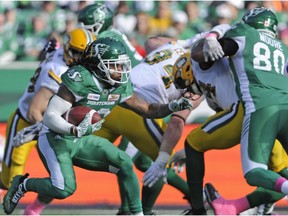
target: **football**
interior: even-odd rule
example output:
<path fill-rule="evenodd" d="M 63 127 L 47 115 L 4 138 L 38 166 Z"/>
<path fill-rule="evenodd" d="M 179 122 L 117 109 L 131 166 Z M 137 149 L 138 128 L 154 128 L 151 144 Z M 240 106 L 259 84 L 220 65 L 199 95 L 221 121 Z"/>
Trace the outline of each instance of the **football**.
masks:
<path fill-rule="evenodd" d="M 191 57 L 194 61 L 201 62 L 205 62 L 203 55 L 203 51 L 204 39 L 200 39 L 199 41 L 195 42 L 192 46 Z"/>
<path fill-rule="evenodd" d="M 63 118 L 70 123 L 76 126 L 78 126 L 82 120 L 83 120 L 85 116 L 92 108 L 85 106 L 75 106 L 68 110 L 67 112 L 63 114 Z M 101 116 L 99 113 L 95 112 L 92 117 L 91 124 L 97 123 L 97 122 L 101 120 Z"/>

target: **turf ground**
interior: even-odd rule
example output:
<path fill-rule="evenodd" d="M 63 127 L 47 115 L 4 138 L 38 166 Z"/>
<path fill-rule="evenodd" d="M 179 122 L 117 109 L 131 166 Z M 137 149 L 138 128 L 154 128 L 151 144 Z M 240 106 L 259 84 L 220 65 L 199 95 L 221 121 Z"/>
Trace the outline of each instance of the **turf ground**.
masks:
<path fill-rule="evenodd" d="M 93 206 L 89 205 L 85 206 L 81 205 L 77 206 L 65 205 L 66 206 L 56 205 L 52 205 L 48 207 L 43 211 L 42 215 L 116 215 L 118 206 L 100 205 Z M 155 211 L 157 215 L 180 215 L 180 213 L 184 210 L 188 208 L 187 206 L 156 206 L 154 210 Z M 280 215 L 288 215 L 288 208 L 278 207 L 279 208 L 275 208 L 275 213 L 279 214 Z M 12 215 L 23 215 L 24 210 L 25 206 L 20 204 L 15 210 Z M 210 208 L 208 211 L 209 216 L 210 215 L 214 215 L 212 210 Z M 1 215 L 5 215 L 2 208 L 1 207 L 0 214 Z M 244 215 L 250 215 L 248 214 L 250 213 L 246 214 Z"/>

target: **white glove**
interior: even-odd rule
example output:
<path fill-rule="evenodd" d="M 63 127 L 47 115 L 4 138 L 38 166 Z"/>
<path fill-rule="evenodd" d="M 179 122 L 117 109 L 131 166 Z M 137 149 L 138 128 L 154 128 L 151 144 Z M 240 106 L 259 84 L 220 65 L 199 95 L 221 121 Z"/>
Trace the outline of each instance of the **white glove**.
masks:
<path fill-rule="evenodd" d="M 102 119 L 96 123 L 95 124 L 91 124 L 92 117 L 93 115 L 96 111 L 94 110 L 90 110 L 89 113 L 86 114 L 84 118 L 76 128 L 76 133 L 73 133 L 77 136 L 75 137 L 81 137 L 85 135 L 88 135 L 98 130 L 102 127 L 102 123 L 106 120 Z"/>
<path fill-rule="evenodd" d="M 193 107 L 193 106 L 190 100 L 186 98 L 182 97 L 180 99 L 171 101 L 168 105 L 169 110 L 173 112 L 179 111 L 187 109 L 191 110 Z"/>
<path fill-rule="evenodd" d="M 213 61 L 217 60 L 223 57 L 225 53 L 224 52 L 221 45 L 220 44 L 217 39 L 215 34 L 211 34 L 211 33 L 204 39 L 203 52 L 205 62 L 208 62 L 209 58 L 212 62 Z"/>
<path fill-rule="evenodd" d="M 163 180 L 166 184 L 167 182 L 167 174 L 166 165 L 170 157 L 170 156 L 168 153 L 164 152 L 159 152 L 159 155 L 156 160 L 152 164 L 149 168 L 145 173 L 143 178 L 143 182 L 144 186 L 152 187 L 160 178 L 163 178 Z"/>
<path fill-rule="evenodd" d="M 163 178 L 163 180 L 166 184 L 167 180 L 167 176 L 166 163 L 158 162 L 156 161 L 152 163 L 152 164 L 149 168 L 145 173 L 145 174 L 143 178 L 143 182 L 144 186 L 152 187 L 160 178 Z"/>
<path fill-rule="evenodd" d="M 175 153 L 170 160 L 168 164 L 170 166 L 168 167 L 173 167 L 173 170 L 178 172 L 179 173 L 183 172 L 184 171 L 184 167 L 186 163 L 186 154 L 184 149 L 182 150 L 181 150 Z"/>
<path fill-rule="evenodd" d="M 91 125 L 92 129 L 92 133 L 96 131 L 101 129 L 102 125 L 105 120 L 106 119 L 102 119 L 97 122 Z"/>
<path fill-rule="evenodd" d="M 39 133 L 42 127 L 42 122 L 38 122 L 30 126 L 26 127 L 19 131 L 17 133 L 13 139 L 13 145 L 14 147 L 18 147 L 22 145 L 35 139 L 35 138 Z"/>

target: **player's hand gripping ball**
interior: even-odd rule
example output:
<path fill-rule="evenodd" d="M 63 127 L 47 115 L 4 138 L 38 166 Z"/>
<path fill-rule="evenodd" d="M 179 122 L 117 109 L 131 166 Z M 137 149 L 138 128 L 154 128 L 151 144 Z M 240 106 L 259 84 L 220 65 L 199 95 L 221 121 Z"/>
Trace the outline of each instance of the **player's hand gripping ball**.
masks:
<path fill-rule="evenodd" d="M 89 113 L 92 109 L 92 108 L 85 106 L 77 106 L 73 107 L 65 113 L 63 115 L 64 119 L 70 123 L 76 126 L 78 126 L 82 121 L 87 113 Z M 102 119 L 100 114 L 96 112 L 94 112 L 91 119 L 91 124 L 94 124 L 98 122 Z"/>

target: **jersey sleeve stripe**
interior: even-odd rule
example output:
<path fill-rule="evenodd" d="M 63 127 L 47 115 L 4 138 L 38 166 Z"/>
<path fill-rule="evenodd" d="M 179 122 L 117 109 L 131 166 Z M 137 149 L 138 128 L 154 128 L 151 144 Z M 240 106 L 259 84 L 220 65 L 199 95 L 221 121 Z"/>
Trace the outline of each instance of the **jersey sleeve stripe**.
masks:
<path fill-rule="evenodd" d="M 54 80 L 59 84 L 63 83 L 62 82 L 61 78 L 56 75 L 52 70 L 49 70 L 48 75 L 49 73 L 49 77 L 50 77 Z"/>

